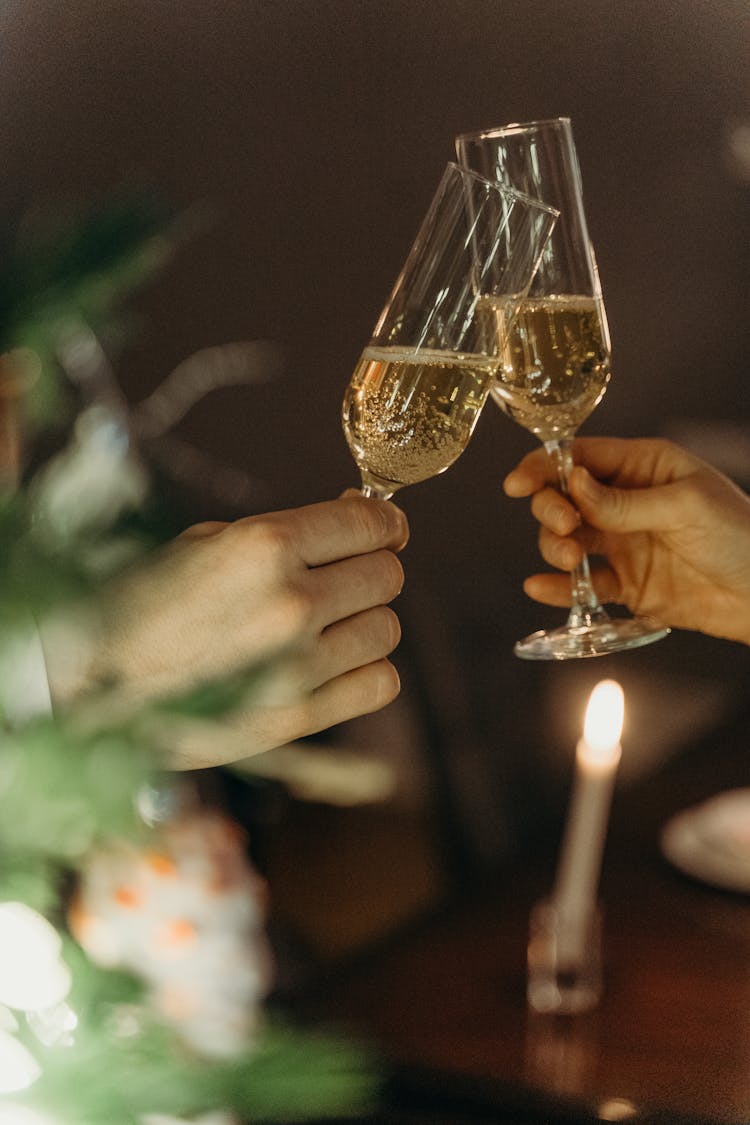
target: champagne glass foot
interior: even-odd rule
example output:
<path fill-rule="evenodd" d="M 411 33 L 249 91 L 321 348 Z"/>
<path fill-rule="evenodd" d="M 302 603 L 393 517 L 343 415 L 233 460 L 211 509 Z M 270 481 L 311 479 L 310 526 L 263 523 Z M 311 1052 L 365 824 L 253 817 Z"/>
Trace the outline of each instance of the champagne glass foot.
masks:
<path fill-rule="evenodd" d="M 540 630 L 515 643 L 514 652 L 519 658 L 530 660 L 561 660 L 603 656 L 640 647 L 666 637 L 671 629 L 650 617 L 642 616 L 630 618 L 607 618 L 588 624 L 568 624 L 552 630 Z"/>

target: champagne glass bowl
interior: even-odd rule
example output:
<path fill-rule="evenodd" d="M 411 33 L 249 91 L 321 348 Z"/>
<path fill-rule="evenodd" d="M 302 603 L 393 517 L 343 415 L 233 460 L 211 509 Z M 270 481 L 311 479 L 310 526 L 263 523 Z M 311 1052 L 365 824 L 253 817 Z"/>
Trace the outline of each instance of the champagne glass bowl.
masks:
<path fill-rule="evenodd" d="M 388 499 L 401 487 L 420 482 L 445 471 L 466 449 L 498 367 L 500 347 L 496 326 L 482 312 L 487 301 L 505 301 L 511 309 L 521 306 L 557 217 L 556 209 L 449 162 L 373 334 L 356 365 L 343 397 L 342 420 L 346 440 L 360 471 L 363 495 Z"/>

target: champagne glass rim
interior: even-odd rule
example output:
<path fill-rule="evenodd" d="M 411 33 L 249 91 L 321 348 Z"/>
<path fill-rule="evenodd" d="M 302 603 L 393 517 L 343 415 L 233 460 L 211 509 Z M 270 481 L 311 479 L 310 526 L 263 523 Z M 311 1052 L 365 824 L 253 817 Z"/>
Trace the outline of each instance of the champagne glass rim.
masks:
<path fill-rule="evenodd" d="M 562 129 L 569 129 L 571 125 L 571 118 L 567 116 L 552 117 L 525 122 L 512 122 L 501 126 L 497 126 L 464 132 L 457 135 L 458 142 L 476 141 L 517 134 L 531 132 L 554 127 Z"/>
<path fill-rule="evenodd" d="M 525 205 L 531 206 L 537 210 L 545 212 L 555 219 L 559 218 L 561 213 L 559 209 L 525 193 L 485 177 L 471 169 L 453 161 L 449 161 L 447 167 L 457 171 L 463 176 L 468 177 L 496 191 L 500 194 L 508 198 L 520 201 Z"/>

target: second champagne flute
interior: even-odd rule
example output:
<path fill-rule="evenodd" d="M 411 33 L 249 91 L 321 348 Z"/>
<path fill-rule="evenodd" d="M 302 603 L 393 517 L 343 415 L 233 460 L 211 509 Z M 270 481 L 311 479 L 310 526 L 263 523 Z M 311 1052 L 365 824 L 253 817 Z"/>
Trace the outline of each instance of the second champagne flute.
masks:
<path fill-rule="evenodd" d="M 554 119 L 506 126 L 457 137 L 456 147 L 460 163 L 498 182 L 516 187 L 555 206 L 561 212 L 521 311 L 494 300 L 487 304 L 487 314 L 495 320 L 503 342 L 501 360 L 492 387 L 492 397 L 504 412 L 539 438 L 556 464 L 561 491 L 567 493 L 567 478 L 573 464 L 571 450 L 574 433 L 601 400 L 611 376 L 610 338 L 596 263 L 584 214 L 580 172 L 569 118 Z M 665 636 L 670 629 L 648 617 L 611 617 L 599 602 L 592 584 L 586 556 L 572 574 L 571 609 L 566 625 L 539 631 L 515 644 L 515 653 L 525 659 L 567 659 L 604 655 L 650 643 Z"/>
<path fill-rule="evenodd" d="M 360 470 L 363 495 L 388 499 L 403 486 L 423 481 L 446 470 L 466 449 L 500 359 L 497 328 L 481 315 L 482 301 L 503 300 L 511 309 L 519 306 L 528 289 L 557 216 L 557 210 L 451 163 L 446 168 L 419 231 L 373 333 L 356 366 L 344 395 L 342 418 L 346 440 Z"/>

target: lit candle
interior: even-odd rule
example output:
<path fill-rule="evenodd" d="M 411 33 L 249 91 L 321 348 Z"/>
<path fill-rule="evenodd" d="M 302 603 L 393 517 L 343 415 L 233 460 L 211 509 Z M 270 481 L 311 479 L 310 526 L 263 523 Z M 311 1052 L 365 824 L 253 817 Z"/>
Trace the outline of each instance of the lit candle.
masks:
<path fill-rule="evenodd" d="M 552 898 L 562 924 L 561 933 L 565 935 L 559 951 L 560 960 L 575 964 L 582 956 L 588 927 L 596 904 L 597 892 L 612 797 L 621 751 L 620 741 L 624 716 L 624 697 L 620 685 L 613 680 L 603 680 L 592 691 L 586 712 L 583 736 L 577 744 L 574 782 Z"/>

